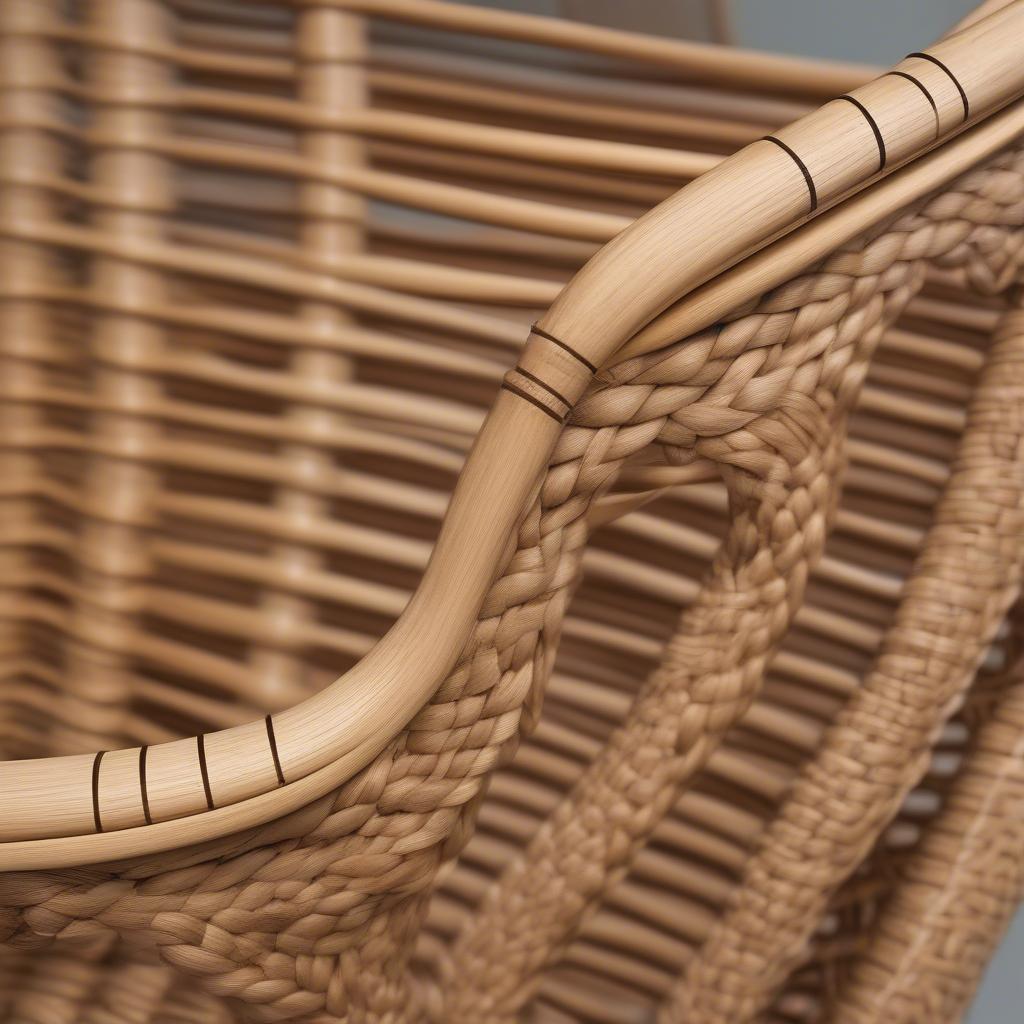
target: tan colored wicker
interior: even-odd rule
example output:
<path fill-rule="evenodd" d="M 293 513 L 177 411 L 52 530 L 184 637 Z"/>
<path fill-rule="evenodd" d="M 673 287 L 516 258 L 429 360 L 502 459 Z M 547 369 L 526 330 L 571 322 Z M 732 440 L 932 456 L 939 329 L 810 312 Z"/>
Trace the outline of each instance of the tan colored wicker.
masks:
<path fill-rule="evenodd" d="M 1016 607 L 1024 561 L 1024 1 L 993 3 L 888 72 L 660 39 L 441 0 L 1 0 L 0 26 L 0 1019 L 21 1022 L 433 1021 L 460 1024 L 811 1022 L 937 1024 L 959 1020 L 1024 888 L 1024 620 Z"/>

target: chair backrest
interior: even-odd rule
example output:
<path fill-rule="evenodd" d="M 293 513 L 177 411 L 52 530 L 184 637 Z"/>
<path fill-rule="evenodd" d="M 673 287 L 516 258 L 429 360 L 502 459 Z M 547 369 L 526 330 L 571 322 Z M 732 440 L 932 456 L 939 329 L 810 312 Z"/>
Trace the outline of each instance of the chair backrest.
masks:
<path fill-rule="evenodd" d="M 235 16 L 215 4 L 186 4 L 184 16 L 149 0 L 96 3 L 92 23 L 63 22 L 59 6 L 11 3 L 4 18 L 11 120 L 5 132 L 2 313 L 12 528 L 26 537 L 13 559 L 12 664 L 25 665 L 6 723 L 15 757 L 51 743 L 59 757 L 1 763 L 0 869 L 15 940 L 96 930 L 146 931 L 171 964 L 216 978 L 214 990 L 258 1005 L 267 1019 L 430 1012 L 447 1021 L 515 1020 L 547 965 L 559 958 L 762 689 L 766 668 L 793 623 L 859 650 L 864 683 L 850 696 L 856 657 L 825 686 L 850 701 L 809 746 L 798 713 L 774 726 L 805 757 L 723 912 L 691 916 L 700 953 L 664 1006 L 665 1019 L 746 1020 L 764 1008 L 803 954 L 810 934 L 928 765 L 935 733 L 965 691 L 1017 592 L 1020 474 L 1014 449 L 1018 320 L 1009 316 L 976 391 L 963 440 L 927 535 L 884 504 L 923 501 L 911 484 L 854 508 L 848 534 L 898 550 L 869 573 L 829 566 L 835 585 L 874 592 L 894 615 L 859 633 L 804 598 L 837 513 L 840 474 L 851 444 L 871 475 L 919 466 L 920 454 L 886 455 L 847 430 L 881 337 L 925 284 L 927 265 L 958 287 L 996 295 L 1017 280 L 1020 245 L 1023 4 L 1013 3 L 854 89 L 861 72 L 727 54 L 424 0 L 302 8 L 294 25 L 270 8 L 235 53 L 222 48 Z M 722 513 L 723 484 L 729 523 L 700 587 L 667 596 L 688 606 L 657 664 L 599 750 L 586 720 L 562 719 L 562 742 L 589 762 L 534 835 L 524 838 L 437 969 L 442 982 L 413 1001 L 405 968 L 440 866 L 466 844 L 488 777 L 534 724 L 591 530 L 673 487 L 692 484 L 708 521 Z M 361 13 L 639 60 L 745 86 L 769 73 L 792 92 L 851 91 L 723 160 L 704 135 L 694 153 L 423 116 L 408 97 L 388 116 L 365 107 L 364 87 L 409 97 L 426 80 L 453 105 L 487 101 L 485 87 L 416 63 L 400 43 L 367 75 Z M 365 197 L 523 232 L 431 236 L 397 222 L 366 231 Z M 638 171 L 639 180 L 700 175 L 634 223 L 615 209 L 618 173 Z M 513 193 L 531 188 L 500 163 L 528 146 L 540 194 L 583 186 L 601 197 L 595 212 Z M 630 632 L 635 612 L 613 622 L 615 545 L 604 560 L 606 608 L 574 626 L 584 641 Z M 480 307 L 548 306 L 510 372 L 520 329 Z M 432 529 L 471 436 L 476 437 L 429 558 Z M 371 649 L 368 639 L 424 570 L 396 625 Z M 51 132 L 61 94 L 91 108 L 85 125 L 71 113 Z M 515 187 L 487 197 L 461 180 L 491 174 Z M 755 743 L 731 770 L 755 774 L 769 754 Z M 435 145 L 414 177 L 409 146 L 428 135 Z M 562 291 L 564 269 L 614 234 Z M 722 149 L 749 130 L 722 113 Z M 592 88 L 561 69 L 544 72 L 564 90 Z M 89 178 L 53 170 L 89 154 Z M 297 73 L 302 103 L 274 95 Z M 949 359 L 939 342 L 918 342 L 925 360 Z M 318 688 L 339 659 L 353 664 L 337 682 Z M 943 641 L 951 648 L 932 668 L 919 660 Z M 453 164 L 445 146 L 488 155 Z M 388 140 L 367 166 L 364 137 Z M 502 383 L 483 425 L 475 409 Z M 808 872 L 801 882 L 785 870 L 797 854 Z M 790 657 L 819 660 L 814 638 Z M 954 614 L 935 618 L 936 587 Z M 298 64 L 279 54 L 293 31 Z M 849 1004 L 865 1004 L 861 970 Z M 259 103 L 239 87 L 261 80 Z M 883 579 L 897 564 L 908 582 Z"/>

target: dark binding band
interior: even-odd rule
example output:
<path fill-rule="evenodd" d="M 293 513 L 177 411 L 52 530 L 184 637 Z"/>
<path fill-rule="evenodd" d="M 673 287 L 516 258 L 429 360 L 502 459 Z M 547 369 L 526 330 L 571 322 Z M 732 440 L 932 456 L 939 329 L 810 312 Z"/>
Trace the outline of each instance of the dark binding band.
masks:
<path fill-rule="evenodd" d="M 506 381 L 501 384 L 502 389 L 506 390 L 529 403 L 560 424 L 563 424 L 563 417 L 558 415 L 539 400 L 524 390 Z"/>
<path fill-rule="evenodd" d="M 99 804 L 99 780 L 100 764 L 106 751 L 99 751 L 95 756 L 92 768 L 92 800 L 95 829 L 97 833 L 103 832 Z"/>
<path fill-rule="evenodd" d="M 939 59 L 928 53 L 924 52 L 915 52 L 907 55 L 907 58 L 918 58 L 926 60 L 932 63 L 938 67 L 951 79 L 959 93 L 964 107 L 964 120 L 968 119 L 970 115 L 970 107 L 968 98 L 966 93 L 956 77 L 946 64 Z"/>
<path fill-rule="evenodd" d="M 212 795 L 205 751 L 205 735 L 200 733 L 197 737 L 197 749 L 200 769 L 205 797 L 208 809 L 212 811 L 215 807 Z"/>
<path fill-rule="evenodd" d="M 285 779 L 280 762 L 272 720 L 272 716 L 269 713 L 265 718 L 265 723 L 269 744 L 278 781 L 280 785 L 285 785 Z"/>
<path fill-rule="evenodd" d="M 791 157 L 804 177 L 809 192 L 810 204 L 810 212 L 814 211 L 818 204 L 817 192 L 811 175 L 805 164 L 792 148 L 773 135 L 764 136 L 762 140 L 774 143 Z"/>
<path fill-rule="evenodd" d="M 517 364 L 515 371 L 540 387 L 566 406 L 571 408 L 571 403 L 555 389 L 535 375 L 521 366 Z"/>
<path fill-rule="evenodd" d="M 851 103 L 862 113 L 874 135 L 879 153 L 879 171 L 884 170 L 886 163 L 886 150 L 884 140 L 876 121 L 864 104 L 851 95 L 845 94 L 836 99 Z"/>
<path fill-rule="evenodd" d="M 597 367 L 569 345 L 534 324 L 531 328 L 531 332 L 551 342 L 571 355 L 592 373 L 597 373 Z"/>
<path fill-rule="evenodd" d="M 147 790 L 146 775 L 146 765 L 148 746 L 141 746 L 139 754 L 139 780 L 143 811 L 146 824 L 149 825 L 153 824 L 150 810 Z"/>
<path fill-rule="evenodd" d="M 921 81 L 908 73 L 902 71 L 895 70 L 887 72 L 883 77 L 892 76 L 901 78 L 910 82 L 919 89 L 929 103 L 935 116 L 937 135 L 939 128 L 939 114 L 936 102 L 929 91 Z"/>

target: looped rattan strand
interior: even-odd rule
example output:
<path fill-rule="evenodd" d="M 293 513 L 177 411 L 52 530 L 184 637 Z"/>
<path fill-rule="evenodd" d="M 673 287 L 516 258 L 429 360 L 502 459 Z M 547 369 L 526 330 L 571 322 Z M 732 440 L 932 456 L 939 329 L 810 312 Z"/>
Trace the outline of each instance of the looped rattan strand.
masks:
<path fill-rule="evenodd" d="M 930 738 L 961 696 L 1020 588 L 1022 567 L 1021 529 L 1024 525 L 1024 313 L 1015 309 L 1003 318 L 970 404 L 964 437 L 914 571 L 906 586 L 895 625 L 889 630 L 872 672 L 826 733 L 819 753 L 803 768 L 786 801 L 745 868 L 742 886 L 661 1012 L 663 1021 L 750 1020 L 763 1006 L 785 973 L 798 959 L 831 891 L 855 868 L 928 764 Z M 839 820 L 821 809 L 842 805 L 848 809 Z"/>
<path fill-rule="evenodd" d="M 801 602 L 809 568 L 820 555 L 837 489 L 843 421 L 827 415 L 811 395 L 783 415 L 770 414 L 696 449 L 723 462 L 732 497 L 730 534 L 697 601 L 685 614 L 660 666 L 637 697 L 627 718 L 571 796 L 544 825 L 528 850 L 491 892 L 455 948 L 445 987 L 447 998 L 439 1018 L 454 1021 L 510 1020 L 531 994 L 530 979 L 564 947 L 581 912 L 612 885 L 674 801 L 679 785 L 698 770 L 719 737 L 749 706 L 769 656 Z M 822 450 L 821 439 L 833 439 Z"/>
<path fill-rule="evenodd" d="M 177 1020 L 510 1022 L 520 1014 L 610 1022 L 648 1015 L 689 960 L 661 1015 L 739 1021 L 768 1003 L 828 908 L 831 894 L 897 811 L 1016 591 L 1020 529 L 1019 314 L 1006 314 L 974 395 L 953 473 L 936 505 L 980 353 L 963 340 L 991 327 L 998 295 L 1021 274 L 1024 168 L 1013 34 L 1020 2 L 945 44 L 868 86 L 864 69 L 822 68 L 426 0 L 321 0 L 293 5 L 95 0 L 88 23 L 56 1 L 0 3 L 0 74 L 7 118 L 0 127 L 0 520 L 5 598 L 0 607 L 0 744 L 15 757 L 87 752 L 30 769 L 74 780 L 52 817 L 19 788 L 0 822 L 1 857 L 23 870 L 0 874 L 1 1017 L 57 1012 Z M 997 778 L 993 799 L 1016 800 L 1014 690 L 972 734 L 973 752 L 832 1005 L 838 1019 L 940 1019 L 962 1007 L 984 958 L 976 945 L 957 984 L 914 990 L 922 958 L 974 935 L 926 890 L 933 871 L 948 870 L 956 896 L 994 891 L 963 855 L 1012 856 L 1020 837 L 975 800 L 980 779 Z M 399 32 L 378 49 L 361 16 L 586 51 L 584 69 L 491 67 L 445 52 L 420 59 Z M 769 97 L 715 97 L 657 77 L 685 60 L 707 80 L 761 88 L 769 70 L 791 95 L 857 94 L 781 129 L 795 105 Z M 383 219 L 372 198 L 464 219 L 452 233 Z M 411 605 L 432 628 L 370 649 L 426 572 Z M 552 305 L 520 352 L 528 321 L 601 241 L 626 228 Z M 661 176 L 715 168 L 630 228 L 642 208 L 671 192 Z M 432 535 L 473 436 L 478 436 L 428 567 Z M 635 60 L 634 76 L 599 85 L 604 58 Z M 769 134 L 778 139 L 719 164 L 722 147 Z M 1020 887 L 1012 877 L 988 918 L 1001 923 Z M 786 874 L 793 838 L 813 877 Z M 883 649 L 862 687 L 859 677 L 895 610 Z M 912 573 L 908 568 L 933 504 L 938 511 Z M 661 494 L 669 501 L 618 523 L 617 516 Z M 320 736 L 360 720 L 339 747 Z M 801 228 L 811 190 L 820 220 Z M 839 501 L 842 462 L 853 497 Z M 615 146 L 590 137 L 615 126 Z"/>
<path fill-rule="evenodd" d="M 800 485 L 793 499 L 802 521 L 786 499 L 771 501 L 771 467 L 774 442 L 794 440 L 768 416 L 748 423 L 733 434 L 716 432 L 695 446 L 698 453 L 743 467 L 728 477 L 734 485 L 757 480 L 750 493 L 761 504 L 747 548 L 733 546 L 746 528 L 742 502 L 732 512 L 734 534 L 723 548 L 723 580 L 744 595 L 719 595 L 726 605 L 717 609 L 715 577 L 686 615 L 661 667 L 636 700 L 630 717 L 588 771 L 575 792 L 545 824 L 531 846 L 494 887 L 455 948 L 444 986 L 451 994 L 441 1017 L 456 1020 L 511 1020 L 528 997 L 539 968 L 557 957 L 585 913 L 614 883 L 674 799 L 678 786 L 705 760 L 714 743 L 751 701 L 766 659 L 799 601 L 806 564 L 813 564 L 824 538 L 821 501 L 809 501 L 803 471 L 792 479 Z M 790 384 L 800 374 L 830 400 L 836 393 L 850 404 L 882 325 L 894 318 L 920 282 L 913 261 L 968 236 L 948 222 L 949 234 L 940 241 L 928 225 L 928 211 L 950 201 L 946 198 L 902 219 L 887 232 L 825 262 L 822 270 L 764 299 L 760 307 L 770 311 L 777 302 L 801 302 L 800 313 L 818 329 L 805 340 L 792 336 L 800 318 L 782 327 L 787 354 L 775 365 L 768 349 L 758 347 L 758 330 L 774 338 L 773 317 L 756 312 L 700 340 L 688 341 L 675 349 L 685 371 L 704 372 L 719 351 L 735 380 L 735 404 L 718 406 L 720 416 L 746 422 L 744 394 L 765 393 L 753 383 L 761 374 Z M 672 374 L 677 364 L 670 349 L 622 368 L 639 383 Z M 829 308 L 837 292 L 835 273 L 840 270 L 861 280 L 839 307 L 836 328 L 809 311 Z M 659 436 L 690 446 L 695 440 L 684 406 Z M 794 445 L 802 470 L 815 465 L 834 480 L 838 467 Z M 819 413 L 823 425 L 805 424 L 804 442 L 843 433 Z M 803 559 L 787 566 L 797 575 L 785 586 L 786 574 L 773 572 L 772 544 L 778 543 L 783 565 L 799 551 Z M 872 286 L 895 291 L 883 304 L 872 300 Z M 835 376 L 821 380 L 811 366 L 829 366 Z M 1019 180 L 1005 195 L 1012 202 L 1019 198 Z M 856 260 L 869 272 L 867 278 L 852 269 Z M 959 247 L 960 259 L 969 258 L 970 244 Z M 786 474 L 776 484 L 786 495 Z M 846 335 L 846 324 L 855 325 L 856 335 Z M 816 303 L 814 285 L 825 286 Z M 986 189 L 977 178 L 967 187 Z M 856 295 L 852 310 L 844 304 Z M 579 416 L 590 414 L 584 402 Z"/>
<path fill-rule="evenodd" d="M 982 695 L 982 711 L 963 764 L 953 782 L 941 813 L 930 823 L 921 844 L 901 870 L 893 898 L 873 927 L 865 949 L 856 957 L 849 976 L 831 1007 L 831 1019 L 847 1024 L 880 1020 L 910 1022 L 925 1012 L 936 1019 L 958 1019 L 968 1006 L 988 959 L 1002 938 L 1024 893 L 1024 776 L 1024 696 L 1019 613 L 1013 623 L 1017 639 L 993 692 Z M 1019 379 L 1020 365 L 1012 370 Z"/>

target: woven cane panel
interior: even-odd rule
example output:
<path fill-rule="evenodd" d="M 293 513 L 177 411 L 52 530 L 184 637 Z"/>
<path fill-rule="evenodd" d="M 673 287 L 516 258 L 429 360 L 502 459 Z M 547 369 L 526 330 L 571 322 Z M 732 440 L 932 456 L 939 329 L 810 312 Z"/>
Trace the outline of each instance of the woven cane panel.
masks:
<path fill-rule="evenodd" d="M 828 71 L 801 92 L 766 81 L 723 90 L 654 61 L 364 18 L 366 5 L 134 0 L 8 0 L 0 14 L 0 80 L 8 111 L 0 135 L 0 755 L 7 760 L 150 745 L 241 724 L 290 707 L 353 667 L 397 618 L 420 579 L 469 447 L 535 322 L 599 246 L 722 157 L 785 126 L 835 93 Z M 839 479 L 821 556 L 809 540 L 807 585 L 757 693 L 749 694 L 628 867 L 603 884 L 601 904 L 566 935 L 520 1009 L 528 1022 L 616 1024 L 673 1012 L 680 978 L 746 888 L 744 870 L 833 723 L 870 674 L 955 461 L 968 407 L 1017 272 L 1024 207 L 1020 157 L 1011 149 L 934 197 L 926 196 L 718 324 L 740 369 L 709 358 L 708 379 L 642 362 L 617 367 L 580 405 L 568 445 L 632 427 L 623 475 L 682 460 L 690 428 L 638 399 L 627 417 L 601 407 L 602 388 L 731 388 L 756 408 L 794 350 L 828 383 L 790 388 L 812 394 L 846 450 L 816 437 L 817 478 Z M 620 726 L 708 575 L 732 521 L 724 456 L 700 480 L 668 487 L 594 532 L 580 558 L 581 580 L 559 626 L 560 595 L 536 614 L 540 664 L 561 632 L 550 680 L 532 680 L 515 730 L 486 749 L 498 763 L 486 793 L 435 825 L 402 831 L 421 806 L 375 807 L 370 839 L 341 820 L 375 786 L 385 755 L 308 826 L 309 840 L 271 837 L 265 849 L 324 891 L 306 914 L 302 886 L 258 874 L 265 850 L 183 861 L 177 890 L 159 864 L 127 877 L 64 873 L 0 922 L 16 943 L 0 957 L 0 1014 L 135 1012 L 139 1021 L 482 1019 L 473 976 L 451 981 L 452 966 L 476 961 L 456 944 L 484 911 L 484 894 L 524 850 Z M 867 1021 L 873 967 L 860 956 L 876 925 L 899 946 L 901 919 L 944 851 L 930 826 L 971 811 L 971 755 L 996 758 L 1016 706 L 997 700 L 1019 683 L 1019 612 L 999 630 L 973 685 L 930 739 L 922 774 L 850 876 L 825 897 L 797 959 L 778 984 L 734 1004 L 768 1022 Z M 369 859 L 394 828 L 411 849 L 444 846 L 420 879 L 315 858 L 357 834 Z M 927 1020 L 969 998 L 982 955 Z M 146 943 L 113 935 L 145 918 Z M 412 981 L 387 962 L 411 948 Z M 762 347 L 768 367 L 735 382 Z M 424 902 L 436 868 L 465 845 Z M 710 328 L 674 346 L 709 347 Z M 572 569 L 574 533 L 555 561 Z M 705 978 L 729 977 L 709 952 Z M 692 1020 L 718 1019 L 703 1003 Z"/>

